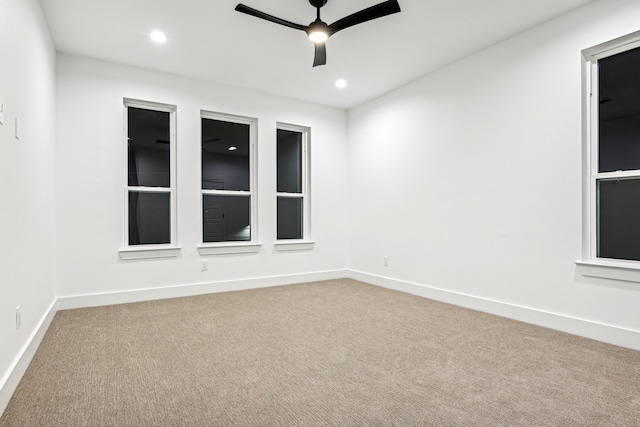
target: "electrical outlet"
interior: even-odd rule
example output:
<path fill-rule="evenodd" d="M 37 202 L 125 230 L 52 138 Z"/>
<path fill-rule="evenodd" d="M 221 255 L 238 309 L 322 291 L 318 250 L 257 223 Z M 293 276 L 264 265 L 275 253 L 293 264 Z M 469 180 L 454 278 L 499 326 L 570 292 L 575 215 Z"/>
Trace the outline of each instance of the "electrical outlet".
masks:
<path fill-rule="evenodd" d="M 384 256 L 384 266 L 387 267 L 389 266 L 389 258 L 388 256 Z"/>
<path fill-rule="evenodd" d="M 208 271 L 208 261 L 206 260 L 201 260 L 201 271 Z"/>
<path fill-rule="evenodd" d="M 18 330 L 20 328 L 21 324 L 21 308 L 22 307 L 18 306 L 16 308 L 16 319 L 15 317 L 16 323 L 16 330 Z"/>

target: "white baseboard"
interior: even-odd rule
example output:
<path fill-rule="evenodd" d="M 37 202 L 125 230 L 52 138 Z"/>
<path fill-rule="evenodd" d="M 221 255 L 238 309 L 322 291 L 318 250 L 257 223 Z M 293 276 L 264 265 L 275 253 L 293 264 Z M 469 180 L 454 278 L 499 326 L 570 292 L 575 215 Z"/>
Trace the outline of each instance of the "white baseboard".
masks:
<path fill-rule="evenodd" d="M 536 309 L 451 291 L 429 286 L 398 280 L 353 270 L 349 270 L 349 277 L 366 283 L 468 308 L 532 324 L 549 328 L 635 350 L 640 350 L 640 331 L 627 329 Z"/>
<path fill-rule="evenodd" d="M 30 336 L 27 342 L 21 350 L 5 376 L 0 382 L 0 416 L 2 415 L 18 385 L 29 365 L 47 331 L 57 311 L 55 299 L 51 304 L 35 329 Z"/>
<path fill-rule="evenodd" d="M 64 296 L 58 298 L 57 309 L 61 310 L 119 304 L 162 299 L 191 296 L 214 293 L 244 290 L 293 284 L 335 279 L 348 277 L 348 270 L 336 270 L 288 275 L 253 278 L 163 287 L 85 295 Z"/>

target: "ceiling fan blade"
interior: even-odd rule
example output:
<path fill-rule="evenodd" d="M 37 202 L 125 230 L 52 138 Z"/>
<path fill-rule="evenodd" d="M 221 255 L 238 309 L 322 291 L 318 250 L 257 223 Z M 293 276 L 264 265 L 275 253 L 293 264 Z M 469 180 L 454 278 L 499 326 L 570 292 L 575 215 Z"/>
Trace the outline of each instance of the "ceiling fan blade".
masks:
<path fill-rule="evenodd" d="M 320 43 L 314 43 L 315 47 L 315 51 L 313 67 L 326 64 L 326 46 L 324 42 Z"/>
<path fill-rule="evenodd" d="M 352 26 L 392 14 L 397 13 L 401 11 L 399 4 L 397 0 L 388 0 L 360 11 L 341 19 L 335 22 L 329 26 L 329 36 L 337 32 Z"/>
<path fill-rule="evenodd" d="M 299 30 L 306 31 L 307 26 L 298 24 L 275 17 L 242 4 L 238 4 L 235 9 L 237 11 L 243 13 L 266 20 L 272 22 L 288 27 Z"/>

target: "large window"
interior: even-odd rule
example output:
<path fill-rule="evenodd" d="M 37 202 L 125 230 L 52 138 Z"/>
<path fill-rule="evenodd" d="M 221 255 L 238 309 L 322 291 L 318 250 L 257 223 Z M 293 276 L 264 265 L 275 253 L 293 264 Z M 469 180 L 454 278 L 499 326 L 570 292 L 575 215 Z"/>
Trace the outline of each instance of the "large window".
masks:
<path fill-rule="evenodd" d="M 586 72 L 588 83 L 588 112 L 586 170 L 587 223 L 588 227 L 585 250 L 587 259 L 620 262 L 640 262 L 640 34 L 636 34 L 584 51 L 587 67 Z"/>
<path fill-rule="evenodd" d="M 176 235 L 175 219 L 176 215 L 175 178 L 175 107 L 167 105 L 125 99 L 124 103 L 127 152 L 127 178 L 125 203 L 126 207 L 125 248 L 134 248 L 163 247 L 175 245 Z"/>
<path fill-rule="evenodd" d="M 254 185 L 254 170 L 255 120 L 251 119 L 208 112 L 201 112 L 201 181 L 202 203 L 202 240 L 204 244 L 256 242 L 256 201 Z"/>
<path fill-rule="evenodd" d="M 308 148 L 309 132 L 308 128 L 283 124 L 278 124 L 277 129 L 277 237 L 279 241 L 310 240 L 309 190 L 308 169 Z"/>

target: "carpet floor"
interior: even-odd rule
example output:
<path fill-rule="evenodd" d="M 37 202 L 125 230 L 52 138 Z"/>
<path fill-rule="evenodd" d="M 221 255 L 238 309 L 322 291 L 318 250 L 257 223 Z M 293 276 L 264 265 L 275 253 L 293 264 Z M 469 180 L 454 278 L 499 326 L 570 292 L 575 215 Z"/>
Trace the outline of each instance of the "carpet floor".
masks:
<path fill-rule="evenodd" d="M 640 352 L 345 279 L 313 283 L 58 312 L 0 420 L 0 427 L 35 426 L 552 426 L 640 426 Z"/>

